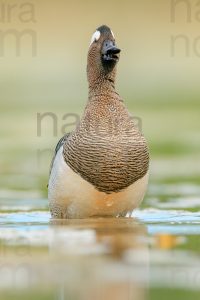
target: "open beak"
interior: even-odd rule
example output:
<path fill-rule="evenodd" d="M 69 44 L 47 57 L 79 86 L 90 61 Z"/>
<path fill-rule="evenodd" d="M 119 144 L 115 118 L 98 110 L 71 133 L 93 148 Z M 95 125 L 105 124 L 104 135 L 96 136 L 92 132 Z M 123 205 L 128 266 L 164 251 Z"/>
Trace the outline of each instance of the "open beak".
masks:
<path fill-rule="evenodd" d="M 102 51 L 102 57 L 104 61 L 113 61 L 117 62 L 119 59 L 119 54 L 121 50 L 115 46 L 114 42 L 111 40 L 105 40 L 103 44 Z"/>

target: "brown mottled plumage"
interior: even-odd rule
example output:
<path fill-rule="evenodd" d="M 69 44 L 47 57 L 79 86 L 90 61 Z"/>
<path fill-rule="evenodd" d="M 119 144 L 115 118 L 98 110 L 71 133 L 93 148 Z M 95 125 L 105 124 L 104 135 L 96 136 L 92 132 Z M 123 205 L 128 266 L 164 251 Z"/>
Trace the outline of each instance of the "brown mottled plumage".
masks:
<path fill-rule="evenodd" d="M 116 64 L 119 58 L 119 54 L 120 50 L 115 46 L 115 39 L 110 29 L 105 25 L 97 28 L 97 39 L 93 41 L 89 49 L 88 56 L 87 72 L 89 87 L 89 98 L 82 118 L 75 130 L 62 139 L 57 148 L 56 153 L 63 145 L 63 157 L 66 165 L 83 179 L 94 187 L 102 195 L 107 195 L 118 194 L 141 179 L 147 174 L 149 166 L 149 155 L 147 145 L 143 136 L 135 125 L 120 96 L 116 93 L 115 88 Z M 57 215 L 54 211 L 54 207 L 58 207 L 53 190 L 49 190 L 50 205 L 52 216 L 57 217 Z M 74 217 L 78 216 L 82 217 L 82 214 L 76 213 L 70 211 L 61 215 L 67 217 Z M 49 189 L 58 188 L 59 183 L 54 184 L 56 176 L 55 172 L 53 176 L 53 182 Z M 64 209 L 68 210 L 68 207 L 64 205 Z M 102 212 L 105 214 L 105 207 Z M 87 212 L 85 217 L 89 216 Z M 64 188 L 68 189 L 68 185 Z M 70 198 L 66 200 L 70 202 Z M 127 212 L 131 209 L 127 208 Z M 111 214 L 116 215 L 116 212 Z M 96 214 L 101 216 L 101 213 Z M 118 214 L 123 213 L 119 211 Z"/>

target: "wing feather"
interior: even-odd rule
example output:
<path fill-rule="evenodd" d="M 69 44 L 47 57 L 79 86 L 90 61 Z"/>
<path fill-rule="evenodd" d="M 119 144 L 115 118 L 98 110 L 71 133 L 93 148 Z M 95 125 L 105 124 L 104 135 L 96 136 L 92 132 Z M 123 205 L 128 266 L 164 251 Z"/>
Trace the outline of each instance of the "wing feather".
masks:
<path fill-rule="evenodd" d="M 51 162 L 50 166 L 50 170 L 49 175 L 51 174 L 52 169 L 56 155 L 57 155 L 57 153 L 59 150 L 64 144 L 67 140 L 70 134 L 71 133 L 68 133 L 62 137 L 58 142 L 55 149 L 54 155 Z"/>

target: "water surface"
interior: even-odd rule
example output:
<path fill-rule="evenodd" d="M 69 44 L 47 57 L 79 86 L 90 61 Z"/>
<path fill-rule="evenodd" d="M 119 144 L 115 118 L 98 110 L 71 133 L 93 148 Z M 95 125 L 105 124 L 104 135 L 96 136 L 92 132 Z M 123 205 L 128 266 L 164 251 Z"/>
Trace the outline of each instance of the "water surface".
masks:
<path fill-rule="evenodd" d="M 103 218 L 80 220 L 51 220 L 48 209 L 48 202 L 35 192 L 2 191 L 0 197 L 0 252 L 1 256 L 0 281 L 0 299 L 82 299 L 86 300 L 95 299 L 127 300 L 164 299 L 200 299 L 200 209 L 200 187 L 194 183 L 180 183 L 156 184 L 150 185 L 148 194 L 141 208 L 134 211 L 131 218 Z"/>

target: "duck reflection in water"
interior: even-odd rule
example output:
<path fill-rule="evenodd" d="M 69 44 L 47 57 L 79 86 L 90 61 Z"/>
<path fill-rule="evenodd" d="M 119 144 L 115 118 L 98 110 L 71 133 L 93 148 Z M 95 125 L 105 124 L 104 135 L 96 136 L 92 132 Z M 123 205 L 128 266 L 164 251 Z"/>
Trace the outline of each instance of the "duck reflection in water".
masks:
<path fill-rule="evenodd" d="M 56 274 L 59 285 L 56 299 L 101 300 L 105 299 L 114 300 L 142 300 L 146 299 L 148 282 L 149 264 L 149 257 L 146 227 L 135 219 L 129 218 L 90 218 L 92 219 L 60 220 L 51 220 L 54 234 L 50 247 L 50 251 L 53 256 L 59 257 L 58 270 L 61 268 Z"/>

